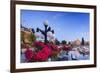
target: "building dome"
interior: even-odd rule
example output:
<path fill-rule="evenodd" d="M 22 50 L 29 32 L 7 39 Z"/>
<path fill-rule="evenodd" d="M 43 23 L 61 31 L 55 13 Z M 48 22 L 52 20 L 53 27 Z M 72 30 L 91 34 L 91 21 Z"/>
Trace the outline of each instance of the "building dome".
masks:
<path fill-rule="evenodd" d="M 81 45 L 81 41 L 78 39 L 76 39 L 74 43 L 77 47 L 78 46 Z"/>

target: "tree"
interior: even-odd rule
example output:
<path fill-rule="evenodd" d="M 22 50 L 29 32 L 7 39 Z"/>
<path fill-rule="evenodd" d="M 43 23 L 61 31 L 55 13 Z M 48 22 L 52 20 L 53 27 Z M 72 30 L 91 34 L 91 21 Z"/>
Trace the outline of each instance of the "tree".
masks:
<path fill-rule="evenodd" d="M 82 38 L 81 45 L 84 45 L 85 43 L 83 36 Z"/>
<path fill-rule="evenodd" d="M 33 33 L 32 35 L 31 33 L 30 38 L 31 43 L 35 42 L 36 41 L 36 37 Z"/>
<path fill-rule="evenodd" d="M 68 44 L 70 45 L 71 43 L 69 40 Z"/>
<path fill-rule="evenodd" d="M 55 44 L 58 45 L 60 44 L 60 40 L 59 42 L 58 39 L 55 39 Z"/>
<path fill-rule="evenodd" d="M 62 42 L 61 43 L 65 45 L 67 42 L 66 40 L 62 40 Z"/>

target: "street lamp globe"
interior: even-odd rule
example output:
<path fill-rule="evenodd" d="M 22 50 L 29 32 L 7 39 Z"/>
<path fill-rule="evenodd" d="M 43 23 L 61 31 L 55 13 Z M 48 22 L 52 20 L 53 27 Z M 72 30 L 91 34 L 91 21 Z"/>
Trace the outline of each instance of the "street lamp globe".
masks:
<path fill-rule="evenodd" d="M 46 26 L 48 26 L 48 21 L 46 19 L 44 22 L 45 27 Z"/>

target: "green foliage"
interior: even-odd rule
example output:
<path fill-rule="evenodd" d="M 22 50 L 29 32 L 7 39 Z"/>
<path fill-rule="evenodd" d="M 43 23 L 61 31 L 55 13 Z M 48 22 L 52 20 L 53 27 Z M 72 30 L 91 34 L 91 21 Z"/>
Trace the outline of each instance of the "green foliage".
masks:
<path fill-rule="evenodd" d="M 84 45 L 85 43 L 84 38 L 82 38 L 81 45 Z"/>
<path fill-rule="evenodd" d="M 66 40 L 62 40 L 62 42 L 61 43 L 65 45 L 67 42 Z"/>
<path fill-rule="evenodd" d="M 55 42 L 56 45 L 59 45 L 60 43 L 61 42 L 56 39 Z"/>
<path fill-rule="evenodd" d="M 31 44 L 32 43 L 36 41 L 36 36 L 33 34 L 31 34 L 30 39 Z"/>
<path fill-rule="evenodd" d="M 71 43 L 69 40 L 68 44 L 70 45 Z"/>
<path fill-rule="evenodd" d="M 24 34 L 25 33 L 21 32 L 21 41 L 25 40 L 24 39 L 24 36 L 23 38 Z"/>

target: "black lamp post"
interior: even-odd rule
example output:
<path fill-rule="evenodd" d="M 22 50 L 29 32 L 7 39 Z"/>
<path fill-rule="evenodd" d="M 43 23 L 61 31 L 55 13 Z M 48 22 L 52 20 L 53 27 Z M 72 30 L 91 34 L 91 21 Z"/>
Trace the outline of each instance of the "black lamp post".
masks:
<path fill-rule="evenodd" d="M 45 30 L 40 30 L 42 29 L 37 28 L 37 32 L 41 31 L 40 32 L 44 35 L 44 41 L 46 45 L 48 41 L 47 40 L 47 34 L 50 30 L 54 35 L 54 31 L 53 29 L 52 31 L 50 26 L 48 26 L 48 22 L 46 20 L 44 23 Z"/>

